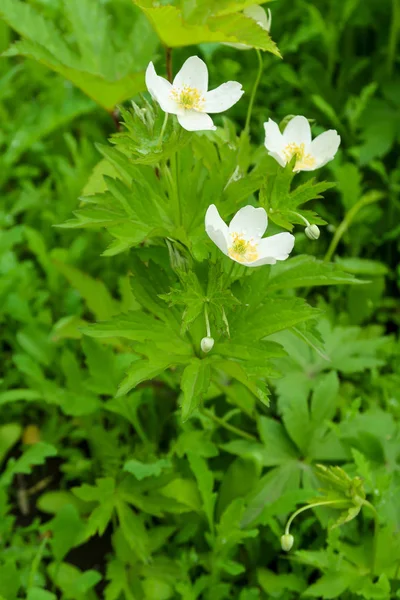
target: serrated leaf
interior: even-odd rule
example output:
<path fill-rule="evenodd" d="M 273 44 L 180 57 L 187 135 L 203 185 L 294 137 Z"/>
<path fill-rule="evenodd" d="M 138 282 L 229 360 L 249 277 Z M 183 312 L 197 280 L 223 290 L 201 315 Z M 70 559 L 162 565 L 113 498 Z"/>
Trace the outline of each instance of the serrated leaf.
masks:
<path fill-rule="evenodd" d="M 334 263 L 329 263 L 319 260 L 314 257 L 305 255 L 300 255 L 279 264 L 272 270 L 268 284 L 268 290 L 273 291 L 302 287 L 322 286 L 344 284 L 362 284 L 363 282 L 354 278 L 352 275 Z"/>
<path fill-rule="evenodd" d="M 284 329 L 292 327 L 302 322 L 310 319 L 314 319 L 319 316 L 320 311 L 308 305 L 302 299 L 290 299 L 286 298 L 272 299 L 266 300 L 260 307 L 253 309 L 242 309 L 238 318 L 230 324 L 231 334 L 232 341 L 246 343 L 250 340 L 257 341 Z"/>
<path fill-rule="evenodd" d="M 139 461 L 135 459 L 130 459 L 123 465 L 123 470 L 128 472 L 133 475 L 140 481 L 148 477 L 156 477 L 160 475 L 164 469 L 169 469 L 172 465 L 169 459 L 161 459 L 155 462 L 151 463 L 146 463 Z"/>

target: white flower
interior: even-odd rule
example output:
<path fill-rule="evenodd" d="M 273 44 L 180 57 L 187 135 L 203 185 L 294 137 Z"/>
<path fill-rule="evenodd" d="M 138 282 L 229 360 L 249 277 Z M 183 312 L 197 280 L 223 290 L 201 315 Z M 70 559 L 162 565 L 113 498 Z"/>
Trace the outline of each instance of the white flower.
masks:
<path fill-rule="evenodd" d="M 250 5 L 243 10 L 243 14 L 247 17 L 253 20 L 263 29 L 268 32 L 270 32 L 272 20 L 272 17 L 270 9 L 264 10 L 261 6 L 257 5 Z M 252 48 L 246 44 L 236 43 L 225 43 L 225 45 L 233 47 L 237 49 L 244 50 L 248 50 Z"/>
<path fill-rule="evenodd" d="M 275 264 L 277 260 L 285 260 L 293 249 L 295 238 L 289 233 L 285 232 L 265 238 L 261 238 L 267 229 L 267 215 L 264 208 L 255 208 L 249 205 L 239 210 L 233 218 L 229 226 L 222 220 L 215 205 L 210 205 L 205 216 L 205 228 L 208 235 L 223 253 L 244 266 L 255 267 L 267 264 Z"/>
<path fill-rule="evenodd" d="M 276 159 L 279 164 L 284 167 L 295 155 L 296 161 L 293 171 L 312 171 L 323 166 L 334 158 L 340 144 L 340 137 L 336 130 L 329 130 L 321 134 L 312 140 L 310 124 L 304 116 L 296 116 L 290 120 L 282 134 L 277 124 L 270 119 L 264 125 L 266 137 L 265 144 L 269 155 Z"/>
<path fill-rule="evenodd" d="M 176 115 L 181 126 L 188 131 L 211 130 L 216 129 L 211 118 L 207 113 L 217 113 L 222 112 L 230 108 L 240 99 L 244 92 L 240 83 L 232 81 L 223 84 L 214 90 L 208 92 L 208 70 L 206 65 L 197 55 L 188 58 L 174 79 L 172 84 L 162 77 L 157 75 L 153 63 L 150 62 L 146 71 L 146 85 L 151 95 L 158 103 L 163 111 Z"/>

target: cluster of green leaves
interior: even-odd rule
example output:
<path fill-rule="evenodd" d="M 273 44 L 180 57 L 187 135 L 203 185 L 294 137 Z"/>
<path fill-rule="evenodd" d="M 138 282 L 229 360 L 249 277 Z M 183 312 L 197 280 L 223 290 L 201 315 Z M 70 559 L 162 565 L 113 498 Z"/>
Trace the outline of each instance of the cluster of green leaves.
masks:
<path fill-rule="evenodd" d="M 21 35 L 0 64 L 0 111 L 3 116 L 0 159 L 3 204 L 0 213 L 0 305 L 2 364 L 0 378 L 0 600 L 96 600 L 259 600 L 303 597 L 388 600 L 400 595 L 399 493 L 400 347 L 393 333 L 399 322 L 395 256 L 398 207 L 397 80 L 394 72 L 398 14 L 379 0 L 311 3 L 283 0 L 273 4 L 273 38 L 279 40 L 285 62 L 265 53 L 265 74 L 254 110 L 253 147 L 241 131 L 246 103 L 239 103 L 215 133 L 193 134 L 179 130 L 170 118 L 161 140 L 164 115 L 144 97 L 119 109 L 123 126 L 106 141 L 114 123 L 96 104 L 108 109 L 144 89 L 143 70 L 161 47 L 146 18 L 164 43 L 174 46 L 174 65 L 184 60 L 190 50 L 177 47 L 201 42 L 192 52 L 207 56 L 212 84 L 237 78 L 249 91 L 255 76 L 255 53 L 234 50 L 214 42 L 240 42 L 277 54 L 269 35 L 241 13 L 248 1 L 66 2 L 3 0 L 0 8 L 3 51 L 13 39 L 7 23 Z M 204 233 L 204 213 L 213 202 L 227 220 L 241 205 L 261 203 L 269 213 L 269 234 L 284 228 L 296 234 L 296 254 L 285 262 L 252 270 L 236 266 L 213 246 Z M 301 113 L 341 132 L 344 150 L 329 168 L 337 187 L 279 168 L 260 145 L 267 106 L 274 119 Z M 284 556 L 279 543 L 289 516 L 298 508 L 308 508 L 293 521 L 294 549 Z M 324 228 L 318 243 L 307 239 L 297 213 Z M 216 343 L 208 355 L 201 352 L 200 340 L 206 335 L 206 316 Z M 377 59 L 370 61 L 371 46 L 362 47 L 368 33 Z M 394 23 L 388 40 L 386 23 Z"/>

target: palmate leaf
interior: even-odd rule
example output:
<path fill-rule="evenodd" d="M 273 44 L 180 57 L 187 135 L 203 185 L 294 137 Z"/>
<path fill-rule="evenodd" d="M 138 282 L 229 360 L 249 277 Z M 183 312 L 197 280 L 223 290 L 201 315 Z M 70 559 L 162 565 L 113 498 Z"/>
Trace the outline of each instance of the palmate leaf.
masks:
<path fill-rule="evenodd" d="M 259 197 L 260 203 L 267 211 L 269 217 L 274 223 L 291 231 L 294 224 L 304 225 L 304 221 L 294 213 L 298 213 L 313 223 L 319 225 L 327 223 L 312 211 L 299 209 L 300 206 L 312 200 L 321 199 L 323 193 L 334 186 L 336 184 L 329 182 L 316 182 L 315 178 L 310 179 L 291 190 L 292 182 L 296 175 L 293 171 L 294 161 L 290 161 L 285 168 L 278 166 L 275 167 L 275 171 L 269 176 L 265 185 L 261 188 Z"/>
<path fill-rule="evenodd" d="M 22 39 L 14 44 L 5 54 L 9 56 L 14 55 L 23 55 L 34 59 L 68 79 L 104 108 L 111 110 L 115 105 L 145 89 L 144 78 L 144 69 L 151 58 L 157 45 L 157 40 L 143 16 L 132 7 L 130 17 L 132 21 L 132 28 L 128 36 L 121 28 L 116 35 L 110 37 L 110 17 L 103 5 L 95 0 L 64 0 L 65 16 L 71 30 L 71 37 L 76 44 L 78 52 L 65 42 L 65 38 L 53 23 L 44 18 L 30 5 L 19 0 L 3 0 L 0 7 L 0 16 L 21 35 Z M 138 29 L 145 44 L 136 43 Z"/>
<path fill-rule="evenodd" d="M 228 12 L 224 14 L 210 14 L 200 26 L 197 20 L 195 24 L 188 23 L 184 20 L 182 12 L 178 6 L 172 4 L 160 6 L 150 0 L 133 0 L 143 11 L 149 19 L 163 43 L 170 47 L 175 47 L 198 44 L 205 42 L 219 42 L 242 43 L 280 56 L 279 51 L 267 32 L 254 21 L 240 12 Z M 247 5 L 241 2 L 236 10 L 240 10 Z M 233 8 L 233 3 L 230 3 L 229 11 Z M 226 8 L 229 3 L 224 3 Z"/>

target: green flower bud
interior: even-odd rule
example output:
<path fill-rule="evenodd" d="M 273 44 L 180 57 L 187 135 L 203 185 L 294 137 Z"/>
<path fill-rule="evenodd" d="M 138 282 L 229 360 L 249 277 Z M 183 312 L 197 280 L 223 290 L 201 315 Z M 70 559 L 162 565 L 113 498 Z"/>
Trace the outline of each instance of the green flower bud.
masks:
<path fill-rule="evenodd" d="M 207 353 L 211 351 L 214 345 L 214 339 L 211 337 L 203 337 L 201 341 L 201 350 L 205 353 Z"/>
<path fill-rule="evenodd" d="M 281 545 L 282 549 L 286 552 L 290 551 L 293 545 L 294 541 L 294 537 L 290 534 L 285 534 L 281 536 Z"/>
<path fill-rule="evenodd" d="M 313 224 L 308 226 L 305 229 L 305 233 L 308 238 L 312 240 L 317 240 L 320 236 L 320 231 L 317 225 Z"/>

